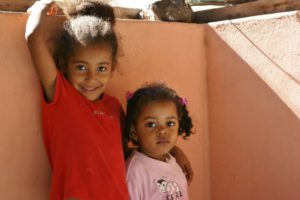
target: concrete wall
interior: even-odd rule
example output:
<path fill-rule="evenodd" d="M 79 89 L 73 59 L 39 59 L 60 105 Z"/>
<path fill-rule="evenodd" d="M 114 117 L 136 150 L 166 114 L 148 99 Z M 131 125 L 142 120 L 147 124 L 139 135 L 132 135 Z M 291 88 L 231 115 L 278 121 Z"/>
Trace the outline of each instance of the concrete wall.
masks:
<path fill-rule="evenodd" d="M 124 94 L 128 90 L 132 91 L 139 87 L 146 81 L 164 81 L 177 90 L 179 94 L 188 98 L 188 105 L 192 115 L 197 133 L 186 141 L 181 140 L 177 143 L 186 153 L 191 161 L 195 172 L 195 178 L 189 189 L 191 200 L 209 200 L 209 170 L 207 116 L 206 87 L 206 58 L 204 40 L 204 27 L 193 24 L 167 23 L 135 21 L 117 21 L 117 29 L 120 39 L 121 50 L 118 68 L 108 89 L 109 94 L 116 95 L 125 106 Z M 11 200 L 40 200 L 47 199 L 49 184 L 49 168 L 43 147 L 41 137 L 38 83 L 24 39 L 24 29 L 27 16 L 23 14 L 0 14 L 1 27 L 0 32 L 0 40 L 1 44 L 0 53 L 0 88 L 2 92 L 0 103 L 0 175 L 0 199 Z M 50 18 L 46 27 L 50 35 L 56 27 L 60 23 L 61 18 Z"/>
<path fill-rule="evenodd" d="M 206 34 L 208 61 L 208 100 L 210 141 L 211 177 L 211 200 L 300 200 L 300 162 L 299 158 L 300 146 L 300 55 L 299 51 L 300 43 L 300 24 L 298 11 L 280 14 L 268 15 L 237 20 L 213 23 L 206 27 Z"/>

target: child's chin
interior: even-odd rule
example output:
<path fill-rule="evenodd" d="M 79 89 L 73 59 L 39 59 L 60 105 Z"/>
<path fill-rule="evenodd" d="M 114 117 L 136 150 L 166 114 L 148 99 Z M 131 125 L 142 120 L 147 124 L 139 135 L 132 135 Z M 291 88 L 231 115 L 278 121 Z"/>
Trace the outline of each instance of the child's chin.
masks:
<path fill-rule="evenodd" d="M 84 95 L 84 97 L 90 101 L 95 101 L 99 99 L 99 97 L 91 96 Z"/>
<path fill-rule="evenodd" d="M 86 94 L 82 94 L 84 97 L 90 101 L 96 101 L 100 99 L 101 99 L 102 95 L 101 94 L 97 95 L 99 94 L 92 94 L 88 95 Z"/>

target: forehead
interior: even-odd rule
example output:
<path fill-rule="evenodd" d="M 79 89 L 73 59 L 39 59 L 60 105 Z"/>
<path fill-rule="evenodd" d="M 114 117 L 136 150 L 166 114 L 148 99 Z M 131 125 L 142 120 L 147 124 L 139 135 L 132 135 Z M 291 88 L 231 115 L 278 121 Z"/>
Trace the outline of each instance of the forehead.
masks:
<path fill-rule="evenodd" d="M 80 45 L 76 46 L 76 47 L 72 55 L 71 54 L 71 58 L 83 58 L 88 59 L 92 57 L 96 57 L 104 59 L 110 59 L 112 58 L 112 54 L 111 47 L 109 44 L 105 43 L 96 43 L 98 44 L 93 44 L 85 46 Z"/>
<path fill-rule="evenodd" d="M 160 116 L 165 116 L 163 115 L 169 116 L 171 115 L 177 117 L 177 109 L 176 105 L 173 101 L 169 100 L 155 100 L 157 101 L 152 101 L 145 104 L 141 107 L 140 114 L 139 116 L 142 117 L 146 117 L 151 116 L 155 117 Z"/>

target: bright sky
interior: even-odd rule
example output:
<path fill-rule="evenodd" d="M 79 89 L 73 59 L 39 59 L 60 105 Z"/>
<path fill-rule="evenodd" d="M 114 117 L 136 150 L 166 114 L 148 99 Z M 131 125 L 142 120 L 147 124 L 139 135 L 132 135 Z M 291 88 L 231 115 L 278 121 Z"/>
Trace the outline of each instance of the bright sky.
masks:
<path fill-rule="evenodd" d="M 113 6 L 129 8 L 133 8 L 146 9 L 150 4 L 155 2 L 159 0 L 110 0 L 111 5 Z M 205 10 L 217 8 L 222 7 L 223 6 L 206 5 L 208 6 L 193 6 L 192 8 L 194 11 Z"/>
<path fill-rule="evenodd" d="M 124 7 L 131 8 L 142 8 L 140 9 L 146 8 L 152 3 L 158 1 L 156 0 L 111 0 L 111 4 L 114 6 Z"/>

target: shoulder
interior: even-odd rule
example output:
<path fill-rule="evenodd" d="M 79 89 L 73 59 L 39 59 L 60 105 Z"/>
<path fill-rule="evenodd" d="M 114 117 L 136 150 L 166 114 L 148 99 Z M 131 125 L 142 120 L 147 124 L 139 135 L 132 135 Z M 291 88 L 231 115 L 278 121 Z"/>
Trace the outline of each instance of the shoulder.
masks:
<path fill-rule="evenodd" d="M 126 163 L 126 170 L 128 175 L 133 175 L 138 176 L 139 173 L 141 173 L 142 168 L 144 172 L 144 168 L 147 167 L 147 160 L 137 151 L 133 151 L 129 157 L 127 158 Z"/>
<path fill-rule="evenodd" d="M 124 115 L 124 113 L 123 108 L 121 104 L 117 98 L 109 95 L 108 94 L 104 94 L 103 98 L 103 103 L 107 108 L 115 113 L 118 113 L 118 115 Z"/>
<path fill-rule="evenodd" d="M 56 70 L 55 85 L 54 84 L 55 88 L 54 94 L 59 92 L 63 92 L 60 90 L 65 90 L 66 88 L 70 89 L 68 88 L 73 87 L 71 85 L 62 72 L 58 70 Z"/>
<path fill-rule="evenodd" d="M 121 105 L 119 101 L 116 97 L 109 95 L 105 93 L 104 92 L 103 100 L 106 105 L 112 105 L 116 106 L 121 107 Z"/>
<path fill-rule="evenodd" d="M 174 170 L 176 170 L 178 172 L 183 174 L 183 171 L 179 164 L 176 162 L 176 158 L 170 154 L 169 155 L 169 159 L 167 163 L 170 167 L 171 168 Z"/>
<path fill-rule="evenodd" d="M 74 93 L 75 90 L 68 81 L 64 75 L 61 71 L 57 70 L 56 72 L 56 76 L 54 86 L 54 91 L 52 99 L 50 101 L 46 99 L 45 98 L 44 90 L 42 89 L 43 98 L 43 103 L 45 103 L 45 105 L 53 105 L 55 104 L 62 99 L 68 99 L 64 97 L 71 95 L 69 94 Z"/>

